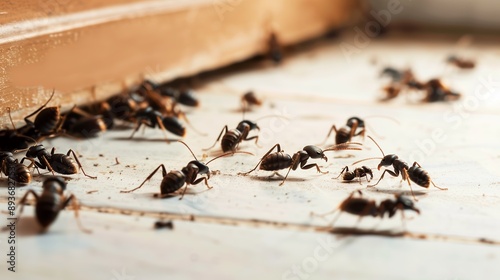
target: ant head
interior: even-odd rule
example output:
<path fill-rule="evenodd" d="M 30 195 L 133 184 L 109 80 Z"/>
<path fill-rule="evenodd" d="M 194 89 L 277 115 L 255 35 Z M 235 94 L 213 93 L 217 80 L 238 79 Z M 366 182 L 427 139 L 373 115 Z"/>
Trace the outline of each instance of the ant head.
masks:
<path fill-rule="evenodd" d="M 244 120 L 240 122 L 237 127 L 237 130 L 242 131 L 244 131 L 244 127 L 247 126 L 249 127 L 249 131 L 250 130 L 256 129 L 260 131 L 260 127 L 257 124 L 257 123 L 247 120 Z"/>
<path fill-rule="evenodd" d="M 165 128 L 165 129 L 174 134 L 183 137 L 186 133 L 186 129 L 184 125 L 178 120 L 180 119 L 171 116 L 163 118 L 162 123 Z"/>
<path fill-rule="evenodd" d="M 347 120 L 347 124 L 346 125 L 351 128 L 353 127 L 356 122 L 358 128 L 359 126 L 360 128 L 365 127 L 365 125 L 364 120 L 361 119 L 357 117 L 352 117 Z"/>
<path fill-rule="evenodd" d="M 320 158 L 326 160 L 324 161 L 328 161 L 327 157 L 324 155 L 324 151 L 318 147 L 313 145 L 308 145 L 303 148 L 303 152 L 304 150 L 309 156 L 310 157 L 315 159 Z"/>
<path fill-rule="evenodd" d="M 361 167 L 365 173 L 370 175 L 371 177 L 372 178 L 373 178 L 373 174 L 371 169 L 366 166 L 363 166 Z"/>
<path fill-rule="evenodd" d="M 46 150 L 44 146 L 41 144 L 36 144 L 38 145 L 34 145 L 29 148 L 26 154 L 26 157 L 30 157 L 33 158 L 37 157 L 37 155 L 41 152 Z"/>
<path fill-rule="evenodd" d="M 55 177 L 50 177 L 46 179 L 43 183 L 43 184 L 42 188 L 45 190 L 49 189 L 54 191 L 58 193 L 58 194 L 62 194 L 66 189 L 66 184 L 65 180 L 61 177 L 53 176 Z"/>
<path fill-rule="evenodd" d="M 393 164 L 394 160 L 395 160 L 399 157 L 397 155 L 391 154 L 392 155 L 387 155 L 383 157 L 378 166 L 377 168 L 379 171 L 381 167 L 384 166 L 389 166 Z"/>
<path fill-rule="evenodd" d="M 188 163 L 188 167 L 190 165 L 194 165 L 199 169 L 198 174 L 209 174 L 210 172 L 210 170 L 207 164 L 205 164 L 197 160 L 196 160 Z"/>
<path fill-rule="evenodd" d="M 396 195 L 396 204 L 404 210 L 412 210 L 420 214 L 420 210 L 414 206 L 414 202 L 410 199 L 399 194 L 400 195 Z"/>

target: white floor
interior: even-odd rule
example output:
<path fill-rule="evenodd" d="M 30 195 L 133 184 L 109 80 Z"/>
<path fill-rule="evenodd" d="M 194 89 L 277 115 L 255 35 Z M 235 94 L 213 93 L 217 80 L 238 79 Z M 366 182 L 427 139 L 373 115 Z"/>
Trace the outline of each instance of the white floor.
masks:
<path fill-rule="evenodd" d="M 211 145 L 225 124 L 234 129 L 243 116 L 238 110 L 240 93 L 252 88 L 264 101 L 264 105 L 244 117 L 253 121 L 263 116 L 278 115 L 286 118 L 271 117 L 260 120 L 260 149 L 251 142 L 245 142 L 239 147 L 256 155 L 236 155 L 210 163 L 211 170 L 221 170 L 208 181 L 214 189 L 208 190 L 201 184 L 189 189 L 183 200 L 177 198 L 155 199 L 161 180 L 161 171 L 141 189 L 129 194 L 119 192 L 136 187 L 161 163 L 169 170 L 180 169 L 193 159 L 190 153 L 179 143 L 165 144 L 161 132 L 148 129 L 134 141 L 124 140 L 132 131 L 114 131 L 89 141 L 75 141 L 61 138 L 43 143 L 64 153 L 71 147 L 83 156 L 81 160 L 88 174 L 99 176 L 95 181 L 80 175 L 72 176 L 67 188 L 87 207 L 81 210 L 81 221 L 92 233 L 82 233 L 74 220 L 72 211 L 63 211 L 47 233 L 40 235 L 31 207 L 27 207 L 17 229 L 17 261 L 15 274 L 6 270 L 7 232 L 0 233 L 0 274 L 3 279 L 383 279 L 498 279 L 500 275 L 500 202 L 500 127 L 500 81 L 498 44 L 478 41 L 466 49 L 457 47 L 454 40 L 416 38 L 409 41 L 390 39 L 372 41 L 348 59 L 341 51 L 340 43 L 352 43 L 352 35 L 347 35 L 338 40 L 320 45 L 308 52 L 302 52 L 287 60 L 283 66 L 241 69 L 215 79 L 198 91 L 202 106 L 188 113 L 191 123 L 209 136 L 200 136 L 189 129 L 185 140 L 200 159 L 203 153 L 201 149 Z M 362 236 L 330 234 L 317 229 L 329 222 L 309 216 L 311 212 L 326 212 L 334 208 L 354 190 L 366 188 L 366 183 L 345 183 L 334 179 L 343 167 L 363 158 L 380 156 L 379 150 L 366 138 L 363 151 L 328 152 L 329 162 L 315 160 L 330 174 L 322 175 L 313 169 L 292 171 L 286 183 L 280 188 L 278 180 L 268 180 L 269 172 L 259 171 L 247 176 L 237 175 L 253 168 L 263 154 L 278 142 L 287 153 L 292 154 L 307 145 L 321 143 L 332 124 L 342 126 L 350 116 L 366 117 L 379 115 L 394 117 L 400 124 L 384 118 L 368 118 L 369 134 L 374 136 L 387 154 L 395 153 L 410 164 L 416 160 L 427 170 L 436 184 L 449 190 L 426 189 L 413 185 L 421 215 L 406 213 L 406 227 L 411 234 L 405 237 L 387 237 L 375 234 Z M 462 93 L 464 98 L 454 103 L 420 104 L 416 93 L 385 103 L 378 102 L 385 80 L 378 78 L 380 69 L 388 65 L 399 67 L 412 66 L 416 75 L 424 79 L 440 75 L 451 88 Z M 356 227 L 377 232 L 399 232 L 404 229 L 399 214 L 391 220 L 365 218 L 357 225 L 357 217 L 344 213 L 335 224 L 340 227 Z M 380 201 L 401 192 L 409 195 L 409 187 L 398 179 L 386 176 L 376 188 L 365 189 L 364 196 Z M 477 59 L 478 67 L 471 71 L 461 71 L 444 65 L 444 60 L 451 52 Z M 153 223 L 162 215 L 174 221 L 174 230 L 153 230 Z M 0 222 L 7 224 L 7 187 L 2 187 Z M 39 176 L 31 186 L 16 190 L 18 198 L 29 188 L 39 191 L 43 177 Z M 374 160 L 362 163 L 374 169 L 375 180 L 382 174 L 376 168 L 378 161 Z M 220 150 L 214 149 L 207 158 L 220 154 Z"/>

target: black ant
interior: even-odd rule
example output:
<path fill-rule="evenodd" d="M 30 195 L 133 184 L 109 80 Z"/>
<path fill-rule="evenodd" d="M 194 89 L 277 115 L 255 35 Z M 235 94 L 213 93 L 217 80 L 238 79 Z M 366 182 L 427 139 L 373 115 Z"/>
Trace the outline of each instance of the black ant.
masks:
<path fill-rule="evenodd" d="M 376 145 L 382 153 L 383 158 L 369 158 L 358 161 L 352 164 L 353 165 L 366 160 L 375 159 L 382 159 L 377 168 L 379 171 L 382 166 L 393 166 L 394 170 L 385 169 L 376 184 L 372 185 L 368 185 L 368 187 L 374 187 L 381 181 L 387 171 L 392 177 L 398 177 L 401 172 L 402 180 L 407 181 L 412 195 L 417 202 L 417 199 L 414 194 L 411 185 L 410 180 L 420 186 L 425 188 L 429 188 L 431 182 L 433 186 L 441 190 L 447 190 L 447 188 L 441 188 L 435 185 L 426 171 L 421 168 L 420 164 L 415 161 L 411 167 L 405 162 L 399 159 L 397 155 L 393 154 L 385 155 L 383 151 L 376 141 L 372 137 L 368 136 Z"/>
<path fill-rule="evenodd" d="M 27 131 L 28 130 L 32 130 L 25 126 L 22 130 L 16 129 L 13 121 L 11 116 L 10 107 L 7 108 L 9 118 L 12 125 L 13 129 L 5 129 L 0 131 L 0 151 L 6 151 L 13 152 L 19 150 L 27 149 L 32 144 L 36 143 L 36 140 L 23 134 L 25 133 L 34 134 Z"/>
<path fill-rule="evenodd" d="M 251 106 L 261 106 L 262 104 L 262 100 L 261 100 L 257 97 L 253 91 L 250 91 L 246 93 L 241 97 L 242 110 L 244 111 L 250 109 Z"/>
<path fill-rule="evenodd" d="M 61 115 L 60 106 L 48 107 L 46 106 L 52 99 L 55 93 L 55 90 L 53 90 L 52 94 L 45 104 L 24 118 L 27 125 L 19 130 L 25 130 L 27 129 L 31 131 L 30 133 L 24 132 L 23 134 L 39 141 L 42 137 L 46 136 L 50 136 L 60 132 L 62 126 L 64 121 L 63 117 Z M 29 118 L 35 115 L 37 114 L 34 121 L 29 120 Z"/>
<path fill-rule="evenodd" d="M 243 141 L 249 141 L 255 139 L 256 146 L 258 141 L 258 136 L 248 137 L 249 132 L 255 129 L 260 130 L 259 126 L 254 122 L 247 120 L 242 120 L 238 125 L 236 129 L 228 130 L 228 125 L 224 126 L 214 144 L 210 147 L 202 150 L 206 151 L 209 150 L 215 146 L 218 141 L 222 138 L 221 145 L 223 152 L 234 151 L 236 150 L 238 145 Z"/>
<path fill-rule="evenodd" d="M 275 32 L 271 32 L 268 43 L 269 50 L 269 54 L 268 54 L 271 60 L 276 64 L 280 64 L 283 60 L 283 53 L 282 48 L 278 39 L 278 37 L 276 33 Z"/>
<path fill-rule="evenodd" d="M 88 113 L 74 106 L 68 113 L 64 115 L 65 119 L 64 123 L 62 127 L 64 133 L 75 137 L 84 138 L 90 138 L 98 136 L 99 133 L 107 130 L 107 126 L 102 116 L 99 115 L 95 116 Z"/>
<path fill-rule="evenodd" d="M 353 171 L 349 171 L 348 165 L 342 169 L 342 170 L 338 177 L 335 178 L 339 178 L 343 173 L 343 175 L 342 179 L 345 181 L 351 181 L 355 179 L 355 178 L 359 178 L 359 182 L 361 185 L 361 180 L 364 176 L 369 183 L 372 178 L 373 180 L 373 174 L 371 169 L 365 166 L 363 166 L 360 168 L 355 168 Z M 370 175 L 370 179 L 368 179 L 368 175 Z"/>
<path fill-rule="evenodd" d="M 364 139 L 367 127 L 365 120 L 358 117 L 352 117 L 347 120 L 346 124 L 338 129 L 333 124 L 324 141 L 321 144 L 325 143 L 328 139 L 333 131 L 335 131 L 335 144 L 347 143 L 351 141 L 353 137 L 361 135 Z M 399 122 L 391 117 L 383 116 L 369 116 L 364 119 L 373 118 L 386 118 L 391 120 L 399 124 Z"/>
<path fill-rule="evenodd" d="M 449 63 L 454 65 L 459 68 L 464 69 L 471 69 L 475 67 L 475 63 L 473 60 L 469 60 L 458 57 L 455 55 L 450 55 L 447 59 L 446 61 Z"/>
<path fill-rule="evenodd" d="M 347 124 L 339 129 L 333 124 L 323 143 L 325 143 L 330 136 L 333 130 L 336 133 L 335 138 L 335 143 L 340 144 L 350 142 L 353 137 L 361 135 L 364 139 L 365 133 L 365 121 L 357 117 L 352 117 L 347 120 Z M 360 131 L 356 133 L 356 132 L 359 127 Z"/>
<path fill-rule="evenodd" d="M 419 83 L 415 82 L 411 84 L 414 88 L 418 89 L 422 89 L 426 90 L 426 97 L 421 101 L 426 102 L 434 102 L 443 101 L 456 100 L 460 98 L 461 94 L 452 91 L 448 89 L 448 87 L 443 84 L 441 80 L 437 79 L 432 79 L 425 83 Z"/>
<path fill-rule="evenodd" d="M 161 96 L 171 98 L 175 102 L 187 106 L 191 107 L 195 107 L 199 106 L 199 102 L 196 95 L 192 89 L 185 89 L 179 90 L 167 84 L 158 84 L 150 80 L 144 80 L 139 89 L 140 92 L 148 91 L 154 91 L 160 94 Z"/>
<path fill-rule="evenodd" d="M 34 164 L 33 160 L 29 167 L 17 161 L 19 160 L 14 158 L 11 152 L 0 151 L 0 160 L 1 172 L 6 175 L 10 179 L 20 184 L 25 185 L 30 183 L 32 179 L 32 175 L 30 171 Z"/>
<path fill-rule="evenodd" d="M 130 138 L 133 138 L 134 134 L 138 131 L 141 126 L 145 125 L 149 127 L 154 128 L 159 127 L 164 131 L 166 130 L 174 134 L 179 136 L 184 137 L 186 130 L 185 126 L 175 117 L 171 116 L 165 116 L 158 111 L 153 109 L 152 107 L 147 107 L 136 111 L 133 118 L 137 124 L 135 129 Z"/>
<path fill-rule="evenodd" d="M 39 144 L 30 147 L 27 152 L 21 163 L 26 159 L 32 160 L 36 167 L 42 169 L 47 169 L 53 173 L 55 172 L 61 174 L 77 174 L 80 168 L 84 175 L 95 180 L 98 177 L 91 176 L 85 173 L 83 168 L 74 151 L 70 149 L 66 154 L 55 154 L 55 148 L 52 148 L 50 154 L 43 145 Z M 73 158 L 69 156 L 72 154 Z"/>
<path fill-rule="evenodd" d="M 399 194 L 395 195 L 395 199 L 389 199 L 383 200 L 378 206 L 375 200 L 369 200 L 362 197 L 353 197 L 356 192 L 362 196 L 362 192 L 358 190 L 351 193 L 338 207 L 331 211 L 321 215 L 313 214 L 313 215 L 321 217 L 328 215 L 340 210 L 339 214 L 334 219 L 330 224 L 331 228 L 335 222 L 343 211 L 360 217 L 359 220 L 365 216 L 368 216 L 384 218 L 386 212 L 391 219 L 399 209 L 401 211 L 403 222 L 404 220 L 404 210 L 411 210 L 420 214 L 420 210 L 415 207 L 413 201 Z"/>
<path fill-rule="evenodd" d="M 348 150 L 361 150 L 360 148 L 354 147 L 350 147 L 349 144 L 354 144 L 361 145 L 358 143 L 350 143 L 348 144 L 339 144 L 323 150 L 316 146 L 310 145 L 306 146 L 301 150 L 291 156 L 288 154 L 284 153 L 279 144 L 274 145 L 261 159 L 253 169 L 243 174 L 243 175 L 247 175 L 256 170 L 260 166 L 259 170 L 271 171 L 275 171 L 274 173 L 279 175 L 276 171 L 283 169 L 288 168 L 286 175 L 280 185 L 283 185 L 287 178 L 290 171 L 295 170 L 300 166 L 301 169 L 309 169 L 315 167 L 319 173 L 325 174 L 328 172 L 322 172 L 317 163 L 313 164 L 307 164 L 307 162 L 310 158 L 315 159 L 323 159 L 328 162 L 328 158 L 323 153 L 327 151 Z M 276 152 L 271 152 L 275 149 L 276 147 Z"/>
<path fill-rule="evenodd" d="M 162 169 L 162 175 L 163 179 L 160 185 L 160 194 L 155 195 L 155 197 L 164 198 L 170 195 L 180 189 L 185 185 L 185 187 L 179 199 L 182 199 L 189 185 L 196 185 L 202 182 L 204 182 L 208 189 L 213 188 L 208 183 L 208 179 L 210 179 L 210 171 L 208 165 L 211 162 L 219 158 L 228 156 L 237 153 L 252 154 L 247 152 L 235 152 L 225 153 L 212 159 L 206 163 L 199 161 L 187 144 L 182 141 L 175 141 L 181 143 L 186 146 L 191 153 L 195 160 L 191 161 L 184 167 L 180 170 L 173 170 L 167 173 L 165 166 L 161 164 L 145 179 L 141 185 L 131 190 L 121 191 L 121 193 L 130 193 L 140 188 L 157 173 L 160 168 Z M 197 178 L 198 176 L 206 173 L 206 177 Z"/>
<path fill-rule="evenodd" d="M 20 208 L 18 218 L 19 219 L 22 213 L 25 202 L 30 194 L 34 196 L 36 204 L 35 209 L 35 214 L 37 220 L 44 230 L 55 221 L 60 211 L 66 208 L 71 201 L 79 228 L 86 233 L 90 233 L 91 231 L 84 228 L 81 224 L 78 213 L 79 205 L 76 197 L 72 194 L 68 196 L 65 195 L 66 183 L 62 177 L 50 177 L 45 179 L 42 186 L 43 191 L 40 196 L 32 190 L 28 190 L 20 201 Z"/>

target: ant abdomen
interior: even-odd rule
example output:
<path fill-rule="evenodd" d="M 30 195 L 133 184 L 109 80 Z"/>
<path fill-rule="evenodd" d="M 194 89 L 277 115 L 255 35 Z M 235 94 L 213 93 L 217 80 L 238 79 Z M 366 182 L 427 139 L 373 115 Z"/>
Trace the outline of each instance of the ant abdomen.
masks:
<path fill-rule="evenodd" d="M 260 168 L 261 170 L 272 171 L 284 169 L 290 167 L 292 163 L 292 159 L 290 155 L 280 152 L 278 153 L 270 154 L 269 156 L 264 158 L 261 163 Z"/>
<path fill-rule="evenodd" d="M 225 134 L 224 134 L 222 139 L 221 142 L 221 147 L 224 153 L 225 152 L 232 151 L 236 149 L 237 144 L 239 143 L 242 136 L 241 132 L 233 129 L 234 130 L 230 130 Z"/>
<path fill-rule="evenodd" d="M 185 184 L 186 180 L 186 176 L 181 171 L 175 170 L 173 170 L 167 174 L 163 179 L 160 187 L 161 191 L 161 194 L 169 194 L 174 192 L 178 190 Z"/>
<path fill-rule="evenodd" d="M 415 166 L 410 167 L 408 171 L 408 176 L 409 174 L 410 179 L 418 185 L 427 188 L 429 188 L 430 184 L 430 176 L 429 176 L 427 171 L 426 171 L 421 168 L 414 165 Z"/>
<path fill-rule="evenodd" d="M 60 208 L 61 201 L 59 196 L 55 196 L 49 193 L 46 193 L 40 196 L 35 209 L 37 218 L 39 222 L 42 227 L 47 227 L 55 221 L 60 211 L 59 206 Z"/>

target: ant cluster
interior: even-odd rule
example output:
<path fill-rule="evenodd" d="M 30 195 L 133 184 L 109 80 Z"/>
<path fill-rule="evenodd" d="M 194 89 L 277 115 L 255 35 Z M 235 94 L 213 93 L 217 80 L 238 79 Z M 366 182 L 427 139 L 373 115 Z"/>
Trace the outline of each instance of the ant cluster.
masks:
<path fill-rule="evenodd" d="M 199 102 L 192 90 L 179 90 L 167 84 L 159 84 L 146 80 L 134 89 L 125 91 L 101 102 L 79 107 L 75 106 L 65 113 L 61 113 L 60 106 L 47 107 L 54 94 L 54 91 L 46 103 L 24 118 L 25 125 L 17 129 L 11 119 L 13 129 L 0 130 L 0 171 L 11 180 L 21 185 L 28 185 L 32 179 L 31 169 L 44 169 L 54 174 L 76 174 L 81 170 L 84 175 L 92 179 L 96 178 L 85 172 L 75 152 L 71 149 L 65 154 L 55 153 L 55 147 L 49 152 L 39 141 L 57 136 L 67 136 L 75 138 L 95 137 L 101 132 L 112 129 L 121 124 L 131 124 L 133 131 L 130 138 L 142 127 L 158 128 L 181 137 L 185 136 L 186 128 L 182 121 L 189 125 L 186 115 L 178 106 L 199 107 Z M 260 128 L 256 121 L 242 119 L 234 130 L 225 125 L 212 146 L 202 150 L 206 151 L 215 147 L 220 140 L 222 153 L 206 162 L 200 161 L 188 145 L 180 140 L 172 140 L 184 145 L 194 158 L 181 168 L 168 171 L 163 163 L 153 170 L 138 187 L 128 190 L 122 190 L 121 193 L 130 193 L 142 188 L 160 169 L 163 178 L 160 184 L 160 192 L 154 196 L 160 198 L 173 196 L 181 190 L 179 199 L 183 198 L 188 187 L 202 183 L 209 189 L 213 188 L 209 184 L 211 174 L 208 164 L 217 159 L 239 154 L 254 154 L 239 150 L 239 145 L 246 141 L 253 141 L 258 146 Z M 309 161 L 318 160 L 329 161 L 324 152 L 348 150 L 362 150 L 362 143 L 354 142 L 358 137 L 364 140 L 368 126 L 365 118 L 350 117 L 343 126 L 332 125 L 322 145 L 335 133 L 335 144 L 324 148 L 313 145 L 308 145 L 292 154 L 285 153 L 280 144 L 275 144 L 262 156 L 253 169 L 239 175 L 247 176 L 258 169 L 272 172 L 282 178 L 280 186 L 285 183 L 291 171 L 314 169 L 319 173 L 329 173 L 317 164 Z M 30 195 L 34 196 L 36 216 L 37 220 L 44 229 L 54 222 L 59 212 L 72 203 L 77 219 L 79 205 L 75 196 L 66 194 L 66 181 L 61 177 L 52 176 L 47 178 L 43 183 L 41 195 L 30 189 L 21 200 L 22 206 Z M 411 70 L 400 70 L 386 67 L 381 74 L 391 76 L 392 82 L 385 88 L 387 99 L 395 98 L 401 91 L 412 89 L 426 91 L 424 102 L 446 101 L 459 98 L 460 94 L 451 91 L 437 78 L 422 83 L 416 79 Z M 369 216 L 383 218 L 387 213 L 390 219 L 399 211 L 410 210 L 420 213 L 411 199 L 399 194 L 392 198 L 377 202 L 363 197 L 361 191 L 353 191 L 334 211 L 345 212 L 362 217 Z M 427 189 L 431 185 L 442 190 L 446 190 L 435 185 L 426 171 L 416 161 L 410 166 L 394 154 L 385 155 L 384 151 L 371 136 L 367 136 L 380 150 L 382 157 L 367 158 L 353 162 L 353 166 L 363 161 L 376 159 L 380 160 L 377 169 L 385 168 L 376 183 L 366 188 L 375 187 L 384 177 L 386 173 L 394 177 L 399 177 L 408 183 L 413 199 L 417 201 L 410 182 Z M 361 185 L 363 177 L 369 183 L 374 176 L 372 169 L 366 166 L 350 168 L 346 165 L 336 178 L 341 178 L 345 183 L 357 179 Z M 262 100 L 250 91 L 241 96 L 242 113 L 263 104 Z M 449 62 L 461 68 L 470 68 L 474 66 L 472 62 L 450 57 Z M 19 160 L 13 155 L 20 151 L 26 151 L 25 156 Z M 273 57 L 274 61 L 280 61 L 277 47 Z M 287 169 L 286 176 L 281 176 L 278 171 Z M 89 232 L 82 227 L 78 221 L 80 227 L 83 231 Z"/>

